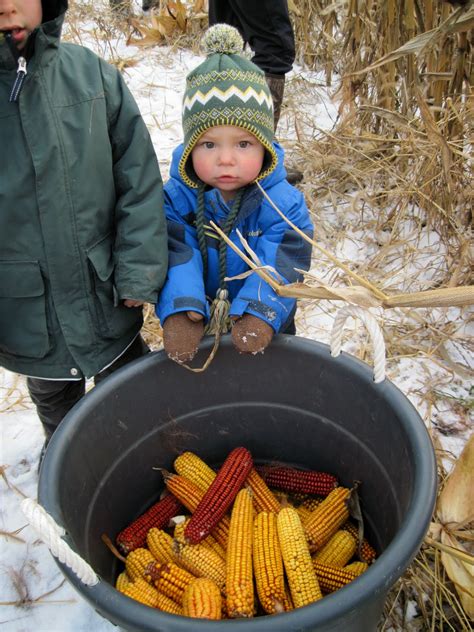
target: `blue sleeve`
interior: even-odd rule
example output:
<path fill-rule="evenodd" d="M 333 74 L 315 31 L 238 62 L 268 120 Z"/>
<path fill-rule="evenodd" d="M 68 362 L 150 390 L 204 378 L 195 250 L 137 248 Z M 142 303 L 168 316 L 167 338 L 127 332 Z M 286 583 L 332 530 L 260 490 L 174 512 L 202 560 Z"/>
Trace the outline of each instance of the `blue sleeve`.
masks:
<path fill-rule="evenodd" d="M 309 270 L 311 258 L 311 244 L 305 240 L 283 220 L 266 200 L 261 205 L 259 223 L 262 233 L 259 237 L 255 251 L 262 265 L 270 266 L 278 273 L 280 283 L 287 284 L 301 280 L 302 274 L 294 269 Z M 265 321 L 278 333 L 286 323 L 295 308 L 296 300 L 279 296 L 257 273 L 253 273 L 245 281 L 231 305 L 231 316 L 240 316 L 244 313 L 250 313 Z M 313 227 L 303 195 L 293 187 L 284 183 L 284 190 L 275 197 L 275 203 L 287 218 L 309 237 L 313 237 Z"/>
<path fill-rule="evenodd" d="M 203 274 L 203 263 L 197 240 L 196 231 L 192 223 L 194 216 L 194 206 L 192 196 L 186 194 L 183 190 L 183 186 L 170 180 L 165 187 L 165 210 L 168 228 L 168 248 L 169 252 L 168 273 L 156 307 L 156 314 L 163 325 L 167 317 L 175 313 L 185 311 L 194 311 L 200 313 L 207 319 L 209 314 L 205 293 Z"/>

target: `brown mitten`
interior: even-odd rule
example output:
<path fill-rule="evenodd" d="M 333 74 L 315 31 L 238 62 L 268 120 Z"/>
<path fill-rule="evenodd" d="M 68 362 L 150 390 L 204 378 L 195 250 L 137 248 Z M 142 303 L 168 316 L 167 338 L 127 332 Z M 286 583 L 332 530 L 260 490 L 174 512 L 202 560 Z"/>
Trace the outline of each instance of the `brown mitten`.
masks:
<path fill-rule="evenodd" d="M 188 316 L 186 312 L 179 312 L 168 317 L 165 321 L 163 327 L 163 341 L 165 350 L 169 358 L 179 364 L 191 361 L 197 352 L 199 343 L 204 333 L 204 322 L 202 319 L 196 322 L 191 320 Z"/>
<path fill-rule="evenodd" d="M 241 353 L 249 353 L 254 354 L 259 352 L 263 352 L 266 347 L 270 344 L 274 332 L 271 326 L 259 318 L 250 314 L 246 313 L 243 316 L 234 322 L 232 330 L 232 338 L 235 348 Z"/>

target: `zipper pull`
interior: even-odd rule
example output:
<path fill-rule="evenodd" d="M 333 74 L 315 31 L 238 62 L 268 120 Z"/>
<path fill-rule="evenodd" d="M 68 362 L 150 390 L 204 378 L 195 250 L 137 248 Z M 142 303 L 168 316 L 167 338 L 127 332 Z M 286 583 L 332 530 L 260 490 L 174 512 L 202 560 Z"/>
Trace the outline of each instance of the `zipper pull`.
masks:
<path fill-rule="evenodd" d="M 26 64 L 26 60 L 22 55 L 18 59 L 18 65 L 16 78 L 11 91 L 9 99 L 9 102 L 15 102 L 17 101 L 27 73 Z"/>

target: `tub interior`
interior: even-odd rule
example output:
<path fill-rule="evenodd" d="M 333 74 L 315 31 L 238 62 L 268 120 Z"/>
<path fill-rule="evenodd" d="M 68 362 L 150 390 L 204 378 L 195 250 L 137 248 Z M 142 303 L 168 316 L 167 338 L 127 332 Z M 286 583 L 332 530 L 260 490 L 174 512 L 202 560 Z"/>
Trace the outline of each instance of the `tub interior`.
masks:
<path fill-rule="evenodd" d="M 41 475 L 44 484 L 54 469 L 68 484 L 59 486 L 56 499 L 62 522 L 76 551 L 88 561 L 101 577 L 113 584 L 120 564 L 101 540 L 104 533 L 114 540 L 116 534 L 158 499 L 163 488 L 162 476 L 158 468 L 172 469 L 174 458 L 185 450 L 192 450 L 212 466 L 220 463 L 233 448 L 240 445 L 248 447 L 257 463 L 279 462 L 334 473 L 345 487 L 359 481 L 359 493 L 367 537 L 379 553 L 385 550 L 396 535 L 412 500 L 417 461 L 410 439 L 410 424 L 422 422 L 402 394 L 390 383 L 374 384 L 370 367 L 348 356 L 333 359 L 325 345 L 283 335 L 265 353 L 255 357 L 239 356 L 226 339 L 207 371 L 196 374 L 174 364 L 158 352 L 129 365 L 95 388 L 75 407 L 54 437 L 47 453 Z M 203 352 L 196 363 L 206 360 Z"/>

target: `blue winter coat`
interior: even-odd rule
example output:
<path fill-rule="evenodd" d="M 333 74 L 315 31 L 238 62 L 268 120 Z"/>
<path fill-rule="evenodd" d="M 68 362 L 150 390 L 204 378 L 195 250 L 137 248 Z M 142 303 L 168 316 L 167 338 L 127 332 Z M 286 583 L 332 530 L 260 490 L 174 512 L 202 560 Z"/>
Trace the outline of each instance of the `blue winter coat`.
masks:
<path fill-rule="evenodd" d="M 203 264 L 194 223 L 197 200 L 197 189 L 192 189 L 185 184 L 178 173 L 178 166 L 183 150 L 183 144 L 174 150 L 169 181 L 165 185 L 165 209 L 168 225 L 169 265 L 167 277 L 157 305 L 157 314 L 163 324 L 171 314 L 190 310 L 199 312 L 208 320 L 210 302 L 214 299 L 219 286 L 219 237 L 207 230 L 208 269 L 206 282 L 203 278 Z M 229 237 L 243 251 L 237 230 L 241 233 L 262 264 L 274 268 L 281 277 L 280 282 L 287 283 L 301 281 L 301 273 L 296 272 L 295 268 L 307 270 L 310 264 L 311 246 L 281 218 L 265 198 L 256 185 L 251 185 L 244 194 L 240 209 Z M 228 281 L 227 286 L 231 303 L 230 316 L 240 316 L 245 313 L 253 314 L 268 323 L 277 332 L 284 330 L 293 317 L 296 305 L 296 300 L 278 296 L 273 289 L 254 272 L 245 278 Z M 274 143 L 278 158 L 277 168 L 261 182 L 262 187 L 285 216 L 309 236 L 313 234 L 312 222 L 302 193 L 287 182 L 283 163 L 284 151 L 278 143 Z M 217 188 L 205 192 L 205 212 L 206 226 L 211 219 L 218 225 L 223 225 L 229 212 L 229 208 Z M 248 271 L 250 267 L 228 246 L 227 251 L 227 277 L 234 277 Z"/>

